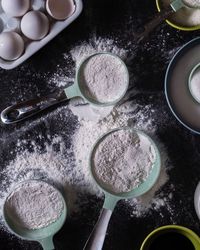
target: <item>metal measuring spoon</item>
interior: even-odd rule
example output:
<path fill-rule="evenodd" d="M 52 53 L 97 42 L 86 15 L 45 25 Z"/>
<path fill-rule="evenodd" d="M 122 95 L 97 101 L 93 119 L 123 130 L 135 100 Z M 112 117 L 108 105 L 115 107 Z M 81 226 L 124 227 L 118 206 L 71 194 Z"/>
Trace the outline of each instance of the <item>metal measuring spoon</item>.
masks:
<path fill-rule="evenodd" d="M 67 208 L 65 200 L 63 196 L 60 191 L 53 186 L 52 187 L 59 193 L 63 203 L 63 210 L 61 216 L 54 222 L 50 224 L 46 227 L 41 228 L 32 230 L 24 228 L 14 221 L 12 214 L 11 215 L 8 209 L 7 208 L 6 200 L 3 207 L 3 215 L 6 225 L 10 232 L 21 238 L 25 240 L 35 241 L 39 242 L 42 246 L 44 250 L 51 250 L 55 249 L 53 242 L 53 236 L 61 229 L 65 222 L 67 214 Z M 30 180 L 28 181 L 24 181 L 17 185 L 17 187 L 22 184 L 24 183 L 28 183 L 32 181 L 40 183 L 47 183 L 43 181 L 34 180 Z M 47 184 L 51 186 L 48 182 Z"/>
<path fill-rule="evenodd" d="M 194 1 L 186 0 L 173 0 L 168 7 L 162 10 L 154 16 L 154 18 L 143 27 L 139 27 L 137 31 L 134 33 L 134 37 L 136 38 L 137 43 L 139 43 L 149 36 L 148 35 L 158 26 L 158 25 L 169 17 L 180 9 L 184 7 L 186 7 L 196 9 L 200 8 L 200 0 L 192 0 Z"/>
<path fill-rule="evenodd" d="M 74 84 L 69 87 L 57 91 L 47 96 L 34 99 L 27 101 L 22 102 L 8 107 L 1 112 L 1 119 L 3 123 L 8 124 L 16 123 L 34 115 L 54 105 L 70 99 L 76 97 L 81 97 L 85 101 L 90 104 L 102 107 L 112 106 L 119 102 L 123 98 L 127 91 L 129 83 L 129 73 L 127 68 L 124 62 L 117 56 L 113 54 L 101 52 L 102 53 L 96 53 L 90 56 L 83 61 L 77 70 Z M 81 73 L 86 63 L 92 58 L 97 55 L 101 55 L 102 54 L 106 54 L 114 57 L 121 62 L 124 67 L 124 72 L 126 72 L 126 81 L 124 85 L 124 90 L 119 97 L 118 95 L 115 100 L 111 102 L 105 102 L 107 103 L 97 101 L 96 99 L 89 94 L 87 88 L 81 80 Z"/>
<path fill-rule="evenodd" d="M 115 129 L 107 133 L 100 138 L 96 143 L 91 153 L 90 158 L 90 171 L 94 181 L 98 186 L 105 194 L 105 198 L 102 211 L 98 220 L 89 238 L 84 247 L 84 250 L 100 250 L 102 249 L 108 225 L 113 211 L 118 201 L 122 199 L 134 198 L 142 195 L 150 190 L 154 185 L 159 177 L 161 164 L 160 154 L 157 147 L 151 138 L 147 135 L 141 131 L 125 127 L 127 128 L 121 128 Z M 153 146 L 156 153 L 156 160 L 154 164 L 151 172 L 148 178 L 136 188 L 129 192 L 116 194 L 107 189 L 98 178 L 95 173 L 94 167 L 94 163 L 93 161 L 95 153 L 100 143 L 110 134 L 120 130 L 129 131 L 132 133 L 140 134 L 146 137 L 150 141 Z"/>

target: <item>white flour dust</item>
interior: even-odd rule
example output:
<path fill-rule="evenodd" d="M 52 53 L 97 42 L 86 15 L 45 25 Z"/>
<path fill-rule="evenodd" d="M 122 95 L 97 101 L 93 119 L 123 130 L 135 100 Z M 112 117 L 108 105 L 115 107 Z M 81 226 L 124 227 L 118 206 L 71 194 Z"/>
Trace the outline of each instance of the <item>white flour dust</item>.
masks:
<path fill-rule="evenodd" d="M 80 76 L 81 83 L 86 87 L 86 93 L 88 97 L 100 103 L 105 103 L 114 102 L 120 98 L 123 95 L 128 84 L 128 76 L 126 68 L 122 61 L 116 57 L 110 54 L 97 54 L 86 61 L 81 69 Z"/>
<path fill-rule="evenodd" d="M 52 186 L 44 182 L 36 181 L 27 181 L 17 186 L 8 197 L 5 204 L 5 210 L 7 214 L 15 224 L 21 227 L 32 230 L 42 228 L 47 226 L 51 224 L 57 220 L 61 216 L 63 209 L 63 203 L 62 198 L 59 192 Z"/>
<path fill-rule="evenodd" d="M 70 140 L 70 148 L 63 135 L 46 138 L 43 138 L 46 142 L 43 149 L 38 145 L 37 140 L 41 140 L 40 134 L 32 140 L 23 141 L 19 140 L 16 144 L 16 155 L 14 159 L 8 163 L 0 174 L 1 183 L 0 184 L 0 217 L 2 222 L 2 206 L 7 196 L 15 185 L 22 181 L 31 179 L 44 180 L 49 182 L 62 189 L 68 202 L 69 213 L 81 212 L 82 205 L 88 202 L 87 194 L 95 195 L 103 198 L 103 194 L 92 180 L 88 166 L 89 156 L 93 146 L 97 139 L 110 130 L 116 128 L 127 126 L 143 130 L 153 138 L 157 145 L 161 154 L 162 164 L 162 170 L 158 181 L 154 187 L 143 198 L 124 201 L 125 206 L 129 209 L 131 216 L 142 216 L 156 205 L 156 210 L 159 210 L 164 205 L 167 209 L 171 209 L 170 200 L 165 194 L 161 195 L 163 186 L 167 185 L 168 177 L 167 172 L 171 166 L 168 160 L 168 156 L 165 148 L 154 135 L 158 128 L 157 119 L 157 108 L 152 105 L 141 105 L 131 101 L 126 100 L 127 96 L 123 103 L 115 107 L 111 107 L 102 109 L 98 109 L 85 104 L 77 100 L 73 100 L 68 108 L 60 108 L 45 117 L 41 118 L 43 122 L 51 117 L 58 117 L 64 121 L 69 121 L 69 113 L 77 116 L 77 120 L 76 129 Z M 128 65 L 129 60 L 128 51 L 118 47 L 113 40 L 98 38 L 87 43 L 83 43 L 75 47 L 70 51 L 71 55 L 64 55 L 66 61 L 73 59 L 77 67 L 85 58 L 93 53 L 100 52 L 110 52 L 116 54 Z M 49 79 L 49 84 L 53 84 L 59 87 L 67 85 L 69 81 L 74 80 L 74 78 L 67 78 L 65 69 L 58 67 L 58 71 Z M 132 97 L 138 93 L 135 91 L 127 93 Z M 31 151 L 26 146 L 27 141 L 32 145 Z M 37 120 L 34 124 L 41 121 Z"/>
<path fill-rule="evenodd" d="M 70 53 L 64 54 L 63 55 L 65 61 L 68 66 L 69 69 L 71 64 L 72 63 L 69 63 L 72 58 L 75 63 L 76 69 L 77 69 L 84 60 L 91 55 L 96 53 L 107 52 L 114 54 L 118 56 L 127 64 L 129 64 L 130 59 L 132 56 L 128 55 L 128 51 L 123 48 L 119 48 L 116 44 L 116 41 L 112 40 L 113 39 L 96 38 L 95 35 L 87 42 L 83 42 L 74 47 L 70 50 Z M 65 87 L 70 82 L 74 82 L 75 71 L 73 70 L 69 70 L 68 72 L 67 68 L 60 67 L 58 64 L 58 66 L 55 73 L 48 78 L 48 82 L 51 84 L 55 85 L 58 87 Z"/>
<path fill-rule="evenodd" d="M 152 105 L 142 106 L 138 105 L 132 106 L 128 102 L 114 109 L 109 115 L 98 121 L 80 119 L 79 125 L 71 139 L 71 147 L 67 148 L 61 135 L 50 139 L 42 151 L 35 141 L 32 141 L 33 148 L 30 152 L 27 148 L 24 151 L 23 141 L 18 141 L 17 146 L 17 154 L 14 160 L 9 163 L 0 174 L 1 181 L 0 186 L 0 206 L 1 210 L 4 202 L 7 196 L 16 184 L 24 180 L 35 179 L 44 180 L 54 184 L 57 187 L 63 190 L 70 213 L 79 212 L 82 206 L 85 202 L 80 194 L 90 194 L 102 197 L 103 195 L 94 182 L 91 177 L 88 165 L 89 159 L 89 155 L 96 140 L 105 133 L 112 129 L 127 126 L 131 126 L 135 128 L 143 130 L 153 136 L 157 128 L 155 123 L 156 113 Z M 159 190 L 167 183 L 168 179 L 167 171 L 171 166 L 167 155 L 166 150 L 158 140 L 153 138 L 160 150 L 162 162 L 162 170 L 158 181 L 154 188 L 148 192 L 143 200 L 139 199 L 130 200 L 124 203 L 130 210 L 130 214 L 136 216 L 141 216 L 151 209 L 156 197 L 159 198 Z M 164 205 L 161 201 L 156 209 L 158 209 Z M 2 212 L 0 212 L 0 216 L 2 220 Z M 135 210 L 137 206 L 141 209 Z M 166 197 L 164 196 L 162 200 Z"/>
<path fill-rule="evenodd" d="M 116 108 L 107 116 L 99 121 L 87 120 L 80 118 L 80 126 L 73 136 L 73 150 L 75 157 L 76 173 L 82 173 L 81 180 L 85 180 L 81 183 L 87 183 L 84 190 L 97 195 L 103 195 L 93 184 L 88 168 L 89 157 L 92 147 L 98 138 L 112 129 L 129 126 L 145 131 L 153 138 L 157 145 L 161 155 L 161 172 L 158 181 L 154 187 L 144 195 L 136 199 L 124 201 L 125 205 L 130 209 L 130 215 L 138 217 L 144 215 L 156 205 L 156 210 L 159 210 L 163 206 L 170 210 L 170 215 L 173 211 L 170 206 L 171 199 L 169 198 L 168 194 L 164 194 L 161 199 L 159 193 L 168 181 L 168 171 L 171 167 L 165 147 L 159 141 L 154 135 L 157 128 L 155 121 L 157 116 L 155 110 L 152 105 L 143 106 L 137 105 L 128 102 Z"/>
<path fill-rule="evenodd" d="M 131 191 L 142 183 L 148 178 L 156 159 L 156 153 L 153 145 L 147 137 L 142 134 L 130 131 L 131 130 L 117 130 L 107 135 L 100 143 L 97 147 L 94 153 L 93 158 L 93 167 L 95 175 L 103 187 L 111 192 L 116 193 L 123 193 Z"/>

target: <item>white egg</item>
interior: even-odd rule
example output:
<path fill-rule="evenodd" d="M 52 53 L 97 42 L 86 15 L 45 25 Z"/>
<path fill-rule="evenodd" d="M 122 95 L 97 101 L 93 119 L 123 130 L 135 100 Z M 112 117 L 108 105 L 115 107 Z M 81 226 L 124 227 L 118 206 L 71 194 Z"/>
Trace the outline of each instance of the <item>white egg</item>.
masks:
<path fill-rule="evenodd" d="M 23 17 L 21 21 L 21 30 L 23 34 L 27 37 L 32 40 L 40 40 L 46 36 L 49 30 L 49 21 L 45 14 L 39 11 L 31 11 L 26 14 Z"/>
<path fill-rule="evenodd" d="M 15 32 L 4 32 L 0 34 L 0 57 L 6 60 L 14 60 L 20 57 L 24 51 L 24 42 L 21 36 Z"/>
<path fill-rule="evenodd" d="M 2 8 L 6 14 L 10 15 L 8 16 L 18 17 L 22 16 L 27 12 L 30 7 L 30 0 L 2 0 Z"/>

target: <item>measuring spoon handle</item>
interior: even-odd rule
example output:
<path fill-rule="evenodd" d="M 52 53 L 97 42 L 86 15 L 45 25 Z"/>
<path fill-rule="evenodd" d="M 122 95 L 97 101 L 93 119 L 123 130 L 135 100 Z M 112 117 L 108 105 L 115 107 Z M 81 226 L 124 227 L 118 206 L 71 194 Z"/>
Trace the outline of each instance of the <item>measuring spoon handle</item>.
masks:
<path fill-rule="evenodd" d="M 108 225 L 112 214 L 112 211 L 108 209 L 104 208 L 103 208 L 99 218 L 95 226 L 86 243 L 83 250 L 101 250 L 103 246 L 107 230 Z"/>
<path fill-rule="evenodd" d="M 139 43 L 149 36 L 149 35 L 159 24 L 165 20 L 171 15 L 175 12 L 174 11 L 170 4 L 170 6 L 169 7 L 157 13 L 152 20 L 143 27 L 139 27 L 135 33 L 134 34 L 135 40 L 136 38 L 137 43 Z"/>
<path fill-rule="evenodd" d="M 34 99 L 22 102 L 8 107 L 1 112 L 1 121 L 6 124 L 11 124 L 16 123 L 34 115 L 54 105 L 64 101 L 68 99 L 64 91 L 65 90 L 59 90 L 47 96 Z"/>

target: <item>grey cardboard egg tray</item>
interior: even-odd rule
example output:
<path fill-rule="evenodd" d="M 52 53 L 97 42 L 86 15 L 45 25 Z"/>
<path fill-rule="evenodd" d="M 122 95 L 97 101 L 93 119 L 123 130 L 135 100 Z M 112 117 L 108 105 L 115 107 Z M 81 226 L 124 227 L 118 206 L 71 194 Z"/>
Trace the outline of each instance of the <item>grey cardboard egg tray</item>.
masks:
<path fill-rule="evenodd" d="M 19 25 L 21 23 L 19 22 L 21 18 L 12 19 L 6 16 L 1 7 L 1 1 L 0 4 L 0 32 L 9 31 L 15 31 L 21 35 L 24 40 L 25 44 L 25 48 L 24 52 L 21 57 L 15 60 L 11 61 L 7 61 L 1 58 L 0 59 L 0 67 L 4 69 L 12 69 L 18 66 L 30 57 L 40 49 L 44 46 L 56 36 L 64 29 L 69 25 L 78 17 L 81 12 L 83 7 L 82 0 L 73 0 L 75 5 L 75 10 L 73 14 L 65 20 L 61 21 L 57 21 L 52 19 L 46 12 L 45 8 L 44 8 L 46 0 L 31 0 L 32 5 L 30 9 L 31 10 L 39 10 L 45 14 L 46 14 L 49 19 L 50 23 L 50 27 L 49 32 L 46 37 L 45 36 L 42 40 L 36 41 L 32 41 L 28 39 L 21 34 L 20 28 L 19 27 L 16 31 L 15 26 L 15 21 L 19 21 L 18 22 Z"/>

